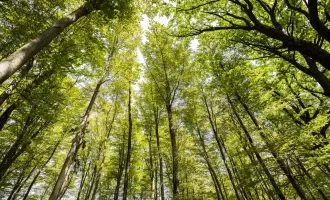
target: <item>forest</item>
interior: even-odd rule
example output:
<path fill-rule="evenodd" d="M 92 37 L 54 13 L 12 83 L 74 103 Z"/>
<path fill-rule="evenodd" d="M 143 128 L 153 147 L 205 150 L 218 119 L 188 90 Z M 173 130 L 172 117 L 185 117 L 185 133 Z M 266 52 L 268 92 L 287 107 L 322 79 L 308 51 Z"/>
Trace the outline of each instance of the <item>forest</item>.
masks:
<path fill-rule="evenodd" d="M 324 0 L 79 0 L 0 0 L 0 199 L 9 200 L 72 200 L 171 200 L 330 200 L 330 70 L 330 1 Z"/>

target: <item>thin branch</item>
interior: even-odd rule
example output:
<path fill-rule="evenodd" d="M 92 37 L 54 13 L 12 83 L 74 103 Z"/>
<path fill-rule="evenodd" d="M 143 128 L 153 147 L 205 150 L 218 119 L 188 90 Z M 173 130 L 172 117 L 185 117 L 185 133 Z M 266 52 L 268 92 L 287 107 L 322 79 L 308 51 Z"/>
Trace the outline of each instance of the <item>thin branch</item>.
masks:
<path fill-rule="evenodd" d="M 178 8 L 177 11 L 179 12 L 183 12 L 181 11 L 185 12 L 194 10 L 207 5 L 210 4 L 217 2 L 219 2 L 219 0 L 214 0 L 212 1 L 206 2 L 206 3 L 195 6 L 190 8 L 184 9 L 182 9 Z"/>
<path fill-rule="evenodd" d="M 182 34 L 178 35 L 174 34 L 169 34 L 172 36 L 179 37 L 183 37 L 196 36 L 201 34 L 205 32 L 219 31 L 222 30 L 245 30 L 249 31 L 254 30 L 256 29 L 254 27 L 242 26 L 227 26 L 229 27 L 223 26 L 225 27 L 211 27 L 203 29 L 198 29 L 194 28 L 195 32 L 191 32 L 186 34 Z"/>
<path fill-rule="evenodd" d="M 307 18 L 309 19 L 309 15 L 307 11 L 303 10 L 302 8 L 296 7 L 290 4 L 289 0 L 285 0 L 285 2 L 288 8 L 292 10 L 296 11 L 302 14 Z"/>

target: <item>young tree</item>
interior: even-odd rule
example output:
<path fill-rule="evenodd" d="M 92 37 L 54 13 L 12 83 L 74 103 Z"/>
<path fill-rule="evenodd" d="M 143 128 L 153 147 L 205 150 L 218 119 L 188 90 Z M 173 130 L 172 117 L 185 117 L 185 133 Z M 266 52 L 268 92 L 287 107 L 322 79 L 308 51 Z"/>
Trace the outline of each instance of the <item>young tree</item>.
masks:
<path fill-rule="evenodd" d="M 183 75 L 185 68 L 188 64 L 188 54 L 182 50 L 187 48 L 187 42 L 183 41 L 178 41 L 165 35 L 161 26 L 157 26 L 155 25 L 149 35 L 149 40 L 144 49 L 144 54 L 146 57 L 146 68 L 149 78 L 155 85 L 156 90 L 159 96 L 162 100 L 167 112 L 169 133 L 171 138 L 172 152 L 172 171 L 173 193 L 173 199 L 179 199 L 179 177 L 178 173 L 179 169 L 179 165 L 176 132 L 174 127 L 173 104 L 177 97 L 178 92 L 182 83 Z"/>

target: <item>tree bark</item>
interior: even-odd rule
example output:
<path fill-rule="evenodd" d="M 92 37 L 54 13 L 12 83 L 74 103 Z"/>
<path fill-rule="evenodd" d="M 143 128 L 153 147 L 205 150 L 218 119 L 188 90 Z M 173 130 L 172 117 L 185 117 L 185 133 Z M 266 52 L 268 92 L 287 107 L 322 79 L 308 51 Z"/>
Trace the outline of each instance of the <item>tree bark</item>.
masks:
<path fill-rule="evenodd" d="M 308 171 L 304 166 L 302 162 L 299 158 L 295 159 L 297 160 L 299 168 L 303 171 L 303 172 L 310 180 L 312 184 L 316 189 L 322 198 L 324 200 L 328 200 L 327 196 L 326 195 L 322 190 L 318 183 L 317 182 Z"/>
<path fill-rule="evenodd" d="M 54 155 L 61 141 L 60 139 L 55 145 L 55 146 L 51 154 L 48 158 L 47 160 L 40 169 L 39 169 L 37 173 L 30 184 L 22 200 L 26 200 L 28 197 L 31 190 L 37 179 L 41 173 L 42 170 L 48 163 L 50 161 Z"/>
<path fill-rule="evenodd" d="M 73 140 L 69 151 L 60 173 L 58 177 L 52 192 L 49 198 L 49 200 L 56 200 L 60 199 L 63 192 L 68 182 L 68 179 L 71 171 L 74 166 L 78 152 L 84 140 L 84 137 L 88 122 L 89 116 L 98 94 L 101 86 L 104 82 L 102 77 L 97 84 L 85 113 L 83 117 L 82 123 L 80 125 L 79 129 L 80 129 L 76 134 Z"/>
<path fill-rule="evenodd" d="M 124 150 L 125 146 L 124 143 L 120 150 L 119 151 L 119 155 L 120 155 L 119 159 L 119 163 L 118 172 L 116 178 L 116 186 L 114 196 L 114 200 L 118 200 L 119 196 L 120 185 L 121 183 L 121 179 L 124 168 L 124 155 L 125 151 Z M 124 134 L 124 139 L 125 137 L 125 132 Z"/>
<path fill-rule="evenodd" d="M 217 128 L 216 125 L 213 120 L 212 117 L 209 105 L 208 105 L 206 97 L 203 93 L 202 96 L 208 115 L 208 119 L 212 129 L 213 134 L 216 140 L 221 157 L 223 161 L 228 174 L 232 185 L 235 192 L 236 198 L 239 200 L 241 199 L 237 188 L 230 168 L 227 162 L 226 156 L 223 148 L 224 148 L 222 144 L 221 145 L 221 140 L 218 134 Z"/>
<path fill-rule="evenodd" d="M 93 190 L 94 186 L 96 182 L 97 170 L 97 161 L 94 165 L 92 176 L 92 179 L 90 183 L 91 183 L 87 190 L 87 192 L 84 199 L 87 200 L 91 199 L 90 198 L 91 193 Z"/>
<path fill-rule="evenodd" d="M 96 176 L 96 179 L 94 188 L 92 192 L 91 200 L 94 200 L 97 193 L 100 181 L 101 173 L 100 169 Z"/>
<path fill-rule="evenodd" d="M 306 199 L 307 200 L 308 199 L 305 193 L 300 186 L 294 177 L 291 170 L 285 163 L 282 159 L 278 157 L 278 154 L 271 145 L 268 139 L 261 130 L 261 128 L 257 120 L 253 114 L 251 112 L 248 107 L 242 100 L 239 94 L 237 93 L 236 92 L 236 96 L 239 102 L 240 102 L 244 109 L 247 113 L 257 129 L 261 131 L 259 133 L 261 137 L 262 137 L 266 144 L 269 149 L 270 149 L 271 153 L 280 167 L 287 177 L 289 181 L 295 190 L 299 197 L 305 200 Z"/>
<path fill-rule="evenodd" d="M 19 84 L 19 83 L 28 73 L 33 66 L 34 59 L 32 58 L 31 60 L 27 62 L 25 66 L 24 66 L 20 72 L 19 76 L 18 76 L 17 80 L 13 80 L 9 85 L 5 91 L 0 95 L 0 108 L 4 102 L 11 96 L 12 92 L 16 89 Z"/>
<path fill-rule="evenodd" d="M 314 29 L 318 32 L 318 34 L 328 41 L 330 44 L 330 31 L 325 24 L 327 22 L 323 23 L 320 19 L 318 13 L 318 0 L 309 0 L 308 3 L 308 4 L 309 18 L 310 23 Z"/>
<path fill-rule="evenodd" d="M 48 124 L 48 122 L 47 122 L 43 125 L 39 127 L 39 129 L 32 134 L 27 130 L 33 121 L 33 119 L 29 116 L 26 121 L 22 131 L 18 137 L 15 142 L 10 148 L 4 157 L 0 164 L 0 180 L 2 179 L 7 171 L 10 167 L 16 160 L 29 146 L 34 138 L 37 137 Z"/>
<path fill-rule="evenodd" d="M 116 117 L 117 111 L 117 105 L 115 101 L 114 113 L 109 126 L 110 127 L 106 126 L 106 134 L 105 139 L 102 140 L 98 150 L 97 161 L 95 165 L 95 174 L 93 178 L 93 183 L 90 190 L 91 192 L 91 200 L 94 200 L 97 193 L 100 181 L 103 165 L 105 161 L 106 143 L 107 140 L 109 139 L 114 122 Z M 97 164 L 101 156 L 102 153 L 102 158 L 100 166 L 98 168 Z M 92 187 L 94 184 L 94 188 Z M 88 199 L 90 198 L 86 198 L 84 199 Z M 102 152 L 103 150 L 103 154 Z"/>
<path fill-rule="evenodd" d="M 129 174 L 130 168 L 131 153 L 132 133 L 132 124 L 131 105 L 131 83 L 129 82 L 128 108 L 128 122 L 129 126 L 128 133 L 128 142 L 126 160 L 125 170 L 124 181 L 124 187 L 123 196 L 123 200 L 127 200 L 128 194 L 128 188 L 129 178 L 130 172 Z"/>
<path fill-rule="evenodd" d="M 155 131 L 157 145 L 157 149 L 159 162 L 160 185 L 161 193 L 161 200 L 165 200 L 164 184 L 163 177 L 163 163 L 162 159 L 160 143 L 159 132 L 159 112 L 158 107 L 154 106 L 153 111 L 154 109 L 154 113 Z"/>
<path fill-rule="evenodd" d="M 27 199 L 32 188 L 35 183 L 41 172 L 41 171 L 40 169 L 33 179 L 28 188 L 25 194 L 24 195 L 23 199 L 21 200 L 26 200 Z"/>
<path fill-rule="evenodd" d="M 149 149 L 149 156 L 150 170 L 149 174 L 150 178 L 150 182 L 151 186 L 150 184 L 151 194 L 151 199 L 154 200 L 156 199 L 155 194 L 155 175 L 154 177 L 155 173 L 153 156 L 152 145 L 152 130 L 150 126 L 150 128 L 148 141 L 149 145 L 148 143 Z M 157 185 L 157 182 L 156 183 Z"/>
<path fill-rule="evenodd" d="M 39 76 L 30 84 L 24 89 L 21 95 L 22 96 L 26 95 L 24 94 L 29 94 L 32 90 L 33 89 L 40 85 L 51 76 L 54 72 L 53 68 L 52 70 L 47 71 Z M 14 110 L 20 105 L 21 101 L 22 100 L 19 100 L 23 98 L 19 97 L 20 98 L 13 103 L 4 111 L 0 117 L 0 131 L 2 130 L 4 126 L 7 122 L 11 115 Z"/>
<path fill-rule="evenodd" d="M 15 183 L 7 199 L 7 200 L 11 200 L 13 197 L 15 193 L 20 186 L 24 179 L 25 171 L 26 169 L 24 168 L 20 173 L 20 174 Z M 32 172 L 34 170 L 33 168 Z M 26 167 L 28 166 L 23 166 Z"/>
<path fill-rule="evenodd" d="M 173 126 L 172 110 L 172 106 L 171 104 L 167 104 L 166 106 L 168 118 L 168 123 L 171 141 L 172 157 L 172 174 L 173 192 L 173 199 L 175 200 L 179 199 L 179 187 L 178 170 L 179 166 L 178 161 L 178 151 L 176 141 L 176 133 Z"/>
<path fill-rule="evenodd" d="M 209 160 L 209 157 L 207 153 L 205 144 L 204 139 L 202 136 L 200 131 L 198 127 L 197 127 L 197 131 L 199 138 L 200 141 L 202 146 L 203 152 L 203 157 L 206 162 L 214 184 L 216 191 L 218 200 L 223 199 L 223 200 L 226 199 L 222 191 L 220 182 L 219 181 L 215 171 Z M 199 125 L 195 125 L 197 126 Z"/>
<path fill-rule="evenodd" d="M 79 191 L 77 196 L 77 200 L 79 200 L 82 193 L 82 192 L 86 178 L 88 174 L 90 168 L 91 162 L 88 163 L 87 170 L 86 167 L 88 161 L 87 159 L 89 156 L 89 150 L 87 156 L 87 157 L 83 167 L 81 181 L 80 179 Z"/>
<path fill-rule="evenodd" d="M 279 187 L 276 182 L 274 178 L 269 171 L 260 154 L 258 153 L 251 136 L 250 135 L 248 131 L 240 117 L 237 112 L 235 107 L 234 107 L 233 103 L 227 95 L 227 97 L 228 101 L 231 106 L 232 110 L 245 134 L 246 137 L 248 141 L 251 146 L 254 153 L 258 161 L 266 175 L 274 189 L 276 193 L 281 200 L 285 200 L 286 199 L 284 195 Z"/>
<path fill-rule="evenodd" d="M 0 131 L 1 131 L 7 122 L 12 113 L 17 107 L 19 103 L 19 101 L 16 101 L 16 102 L 12 104 L 4 111 L 0 117 Z"/>
<path fill-rule="evenodd" d="M 0 85 L 5 81 L 18 70 L 27 62 L 31 59 L 51 42 L 64 31 L 65 27 L 66 28 L 75 22 L 80 18 L 90 13 L 90 10 L 88 10 L 86 5 L 83 5 L 75 11 L 63 18 L 59 20 L 52 25 L 47 29 L 39 36 L 23 46 L 7 57 L 0 62 Z"/>

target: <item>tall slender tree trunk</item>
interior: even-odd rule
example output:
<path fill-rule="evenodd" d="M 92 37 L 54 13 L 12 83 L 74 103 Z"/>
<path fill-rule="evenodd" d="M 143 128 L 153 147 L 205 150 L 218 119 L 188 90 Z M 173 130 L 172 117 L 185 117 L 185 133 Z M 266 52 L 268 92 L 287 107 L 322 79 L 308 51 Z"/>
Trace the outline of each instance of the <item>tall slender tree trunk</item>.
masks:
<path fill-rule="evenodd" d="M 278 157 L 278 154 L 271 145 L 268 139 L 264 133 L 263 133 L 259 124 L 257 120 L 253 114 L 249 109 L 247 105 L 241 100 L 241 98 L 237 92 L 236 95 L 236 96 L 239 102 L 240 102 L 244 109 L 247 113 L 257 129 L 261 131 L 258 132 L 265 142 L 268 148 L 270 149 L 271 153 L 282 170 L 287 177 L 289 181 L 295 190 L 299 197 L 305 200 L 306 199 L 308 199 L 307 196 L 296 180 L 291 170 L 285 163 L 282 159 Z"/>
<path fill-rule="evenodd" d="M 236 181 L 241 192 L 241 194 L 244 198 L 242 199 L 251 199 L 251 192 L 247 189 L 246 188 L 242 182 L 242 179 L 240 178 L 240 174 L 239 174 L 237 169 L 236 164 L 232 157 L 228 156 L 234 176 L 235 178 L 236 176 Z M 229 155 L 229 153 L 227 151 L 225 146 L 224 145 L 224 149 L 227 155 Z M 222 143 L 224 144 L 223 140 Z M 250 196 L 250 197 L 248 196 L 249 194 Z"/>
<path fill-rule="evenodd" d="M 163 163 L 162 159 L 160 143 L 159 132 L 159 112 L 158 107 L 154 106 L 154 114 L 155 130 L 157 146 L 158 157 L 159 161 L 159 168 L 160 184 L 161 196 L 161 200 L 165 200 L 164 184 L 163 177 Z"/>
<path fill-rule="evenodd" d="M 77 196 L 77 200 L 79 200 L 83 190 L 84 184 L 86 180 L 86 178 L 88 174 L 91 164 L 91 162 L 88 162 L 88 158 L 90 154 L 90 151 L 88 151 L 86 158 L 83 164 L 82 172 L 82 176 L 80 181 L 78 194 Z"/>
<path fill-rule="evenodd" d="M 304 166 L 302 162 L 299 158 L 295 159 L 297 160 L 299 168 L 303 171 L 303 172 L 310 180 L 312 184 L 317 190 L 320 195 L 323 199 L 324 200 L 328 200 L 327 196 L 326 195 L 321 188 L 317 182 L 308 171 Z"/>
<path fill-rule="evenodd" d="M 92 178 L 90 184 L 90 185 L 87 189 L 87 191 L 84 199 L 87 200 L 91 199 L 90 198 L 91 193 L 94 187 L 95 181 L 96 183 L 97 169 L 97 161 L 94 165 L 92 174 Z"/>
<path fill-rule="evenodd" d="M 171 141 L 172 159 L 172 174 L 173 192 L 173 199 L 175 200 L 179 199 L 179 185 L 178 170 L 179 166 L 178 159 L 178 151 L 176 141 L 176 133 L 174 129 L 173 123 L 172 112 L 172 106 L 171 104 L 167 104 L 166 106 L 168 118 L 168 123 Z"/>
<path fill-rule="evenodd" d="M 85 4 L 79 8 L 75 11 L 61 19 L 56 22 L 47 29 L 39 36 L 23 46 L 7 57 L 0 62 L 0 85 L 18 70 L 26 63 L 30 60 L 58 36 L 63 32 L 65 28 L 66 28 L 75 22 L 80 18 L 84 16 L 89 14 L 91 10 L 89 10 Z"/>
<path fill-rule="evenodd" d="M 228 95 L 227 97 L 228 101 L 231 106 L 232 110 L 245 134 L 246 137 L 258 161 L 269 180 L 279 198 L 282 200 L 284 200 L 286 199 L 284 195 L 279 187 L 276 182 L 274 178 L 269 171 L 261 156 L 257 151 L 252 138 L 249 133 L 238 113 L 231 100 L 230 99 Z"/>
<path fill-rule="evenodd" d="M 1 131 L 7 122 L 10 117 L 12 113 L 17 107 L 19 103 L 19 101 L 17 101 L 15 102 L 8 107 L 2 114 L 0 117 L 0 131 Z"/>
<path fill-rule="evenodd" d="M 27 189 L 27 191 L 26 191 L 22 200 L 26 200 L 28 197 L 31 190 L 35 183 L 41 172 L 41 171 L 40 169 L 34 177 L 32 181 Z"/>
<path fill-rule="evenodd" d="M 49 200 L 56 200 L 60 199 L 68 182 L 69 176 L 71 171 L 74 166 L 78 152 L 84 140 L 84 137 L 88 122 L 89 116 L 98 94 L 101 86 L 104 82 L 102 77 L 97 84 L 85 113 L 82 122 L 79 127 L 80 129 L 76 134 L 73 140 L 69 151 L 60 173 L 58 177 L 52 192 L 49 198 Z"/>
<path fill-rule="evenodd" d="M 129 178 L 130 172 L 129 174 L 130 166 L 131 155 L 132 135 L 132 124 L 131 105 L 131 84 L 129 81 L 129 87 L 128 110 L 128 122 L 129 126 L 128 133 L 128 142 L 126 160 L 125 170 L 124 181 L 124 187 L 123 196 L 123 200 L 127 200 L 128 194 Z"/>
<path fill-rule="evenodd" d="M 13 197 L 15 193 L 22 183 L 23 182 L 26 168 L 25 168 L 20 172 L 19 176 L 16 181 L 7 199 L 7 200 L 11 200 Z M 34 170 L 33 168 L 32 172 Z M 23 166 L 26 167 L 28 166 Z"/>
<path fill-rule="evenodd" d="M 30 112 L 28 117 L 23 128 L 23 129 L 18 137 L 14 143 L 7 152 L 0 164 L 0 181 L 10 167 L 23 152 L 27 149 L 31 142 L 31 140 L 35 138 L 45 127 L 49 123 L 45 123 L 44 126 L 39 127 L 39 129 L 32 134 L 30 133 L 32 132 L 28 131 L 28 127 L 30 126 L 33 121 L 31 116 L 31 112 Z"/>
<path fill-rule="evenodd" d="M 212 180 L 216 191 L 217 199 L 217 200 L 221 200 L 221 198 L 225 199 L 223 198 L 225 197 L 221 197 L 220 194 L 220 193 L 218 185 L 217 186 L 216 181 L 213 173 L 209 167 L 209 164 L 208 167 Z"/>
<path fill-rule="evenodd" d="M 19 76 L 18 76 L 17 80 L 12 80 L 11 82 L 5 91 L 1 93 L 0 98 L 0 108 L 4 102 L 9 98 L 12 93 L 17 87 L 18 86 L 20 81 L 25 77 L 33 66 L 34 59 L 32 58 L 31 60 L 26 63 L 20 72 Z"/>
<path fill-rule="evenodd" d="M 155 192 L 154 199 L 157 200 L 158 200 L 158 193 L 159 195 L 158 190 L 158 166 L 156 165 L 158 165 L 157 161 L 155 161 L 155 166 L 156 164 L 155 169 L 155 174 L 154 172 L 155 176 Z M 156 160 L 156 158 L 154 159 Z"/>
<path fill-rule="evenodd" d="M 93 189 L 92 185 L 90 190 L 91 192 L 91 200 L 94 200 L 98 191 L 98 189 L 100 181 L 102 171 L 105 160 L 106 145 L 106 141 L 109 139 L 112 129 L 116 117 L 117 111 L 117 105 L 115 101 L 114 113 L 109 126 L 106 126 L 106 135 L 104 140 L 102 140 L 98 150 L 97 161 L 95 167 L 96 165 L 96 168 L 94 178 L 94 185 L 93 183 L 94 187 Z M 97 164 L 100 159 L 101 156 L 102 158 L 99 166 L 98 168 Z M 87 199 L 86 197 L 85 199 Z"/>
<path fill-rule="evenodd" d="M 207 154 L 205 143 L 201 133 L 198 127 L 197 127 L 197 131 L 199 138 L 200 141 L 202 146 L 203 152 L 203 157 L 206 162 L 210 173 L 215 186 L 216 191 L 217 193 L 217 197 L 219 200 L 222 199 L 226 199 L 222 191 L 220 182 L 219 181 L 216 173 L 209 159 L 208 152 Z M 197 126 L 199 125 L 195 125 Z"/>
<path fill-rule="evenodd" d="M 208 114 L 208 118 L 212 129 L 213 134 L 216 140 L 220 154 L 226 169 L 230 179 L 232 185 L 235 192 L 236 198 L 239 200 L 241 199 L 239 194 L 237 186 L 236 186 L 234 178 L 231 170 L 227 162 L 226 156 L 224 151 L 224 147 L 221 143 L 221 140 L 218 134 L 217 128 L 215 123 L 211 114 L 210 108 L 207 102 L 206 96 L 203 93 L 202 97 Z"/>
<path fill-rule="evenodd" d="M 96 179 L 94 188 L 92 192 L 91 200 L 94 200 L 96 196 L 98 189 L 100 181 L 101 173 L 100 169 L 96 176 Z"/>
<path fill-rule="evenodd" d="M 54 73 L 54 69 L 53 69 L 43 73 L 35 79 L 34 79 L 32 83 L 27 86 L 23 91 L 23 94 L 29 94 L 32 90 L 40 85 L 46 80 Z M 0 117 L 0 131 L 2 130 L 5 124 L 6 124 L 12 113 L 20 104 L 22 101 L 20 97 L 18 100 L 17 100 L 13 103 L 4 111 Z"/>
<path fill-rule="evenodd" d="M 29 194 L 37 179 L 41 173 L 42 169 L 47 165 L 54 155 L 61 141 L 62 140 L 58 140 L 58 142 L 56 143 L 54 148 L 52 152 L 45 163 L 42 166 L 38 171 L 36 175 L 35 175 L 26 192 L 25 193 L 25 194 L 22 200 L 26 200 L 28 198 Z"/>
<path fill-rule="evenodd" d="M 120 150 L 119 151 L 119 156 L 120 154 L 119 161 L 119 165 L 117 174 L 116 179 L 116 186 L 114 196 L 114 200 L 118 200 L 119 196 L 119 192 L 121 183 L 121 179 L 124 168 L 124 156 L 125 152 L 124 149 L 125 147 L 124 142 Z M 123 137 L 125 138 L 125 132 Z"/>
<path fill-rule="evenodd" d="M 153 158 L 152 141 L 152 128 L 150 127 L 148 142 L 149 144 L 148 143 L 149 149 L 149 155 L 150 171 L 150 183 L 151 195 L 151 199 L 153 200 L 157 199 L 155 197 L 155 185 L 156 183 L 157 185 L 157 181 L 155 184 L 155 173 L 154 162 Z"/>

